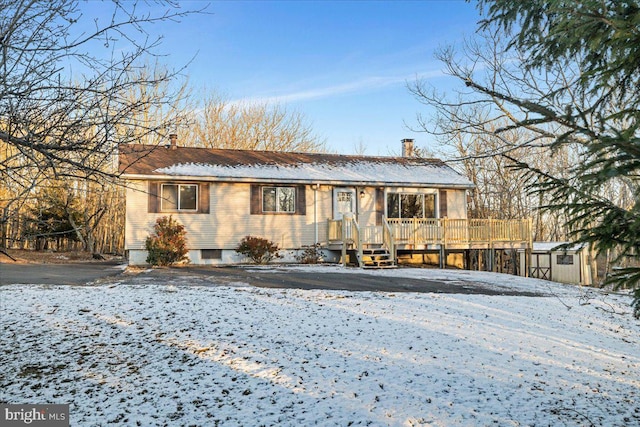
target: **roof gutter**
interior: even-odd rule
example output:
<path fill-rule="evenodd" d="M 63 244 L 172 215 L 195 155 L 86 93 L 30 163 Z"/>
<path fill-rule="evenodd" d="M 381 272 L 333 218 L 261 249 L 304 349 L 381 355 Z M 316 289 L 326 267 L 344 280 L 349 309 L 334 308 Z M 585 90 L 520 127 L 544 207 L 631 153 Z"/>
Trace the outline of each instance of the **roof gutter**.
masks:
<path fill-rule="evenodd" d="M 447 183 L 407 182 L 381 181 L 347 181 L 335 180 L 301 179 L 266 178 L 252 177 L 222 177 L 175 175 L 154 175 L 132 174 L 124 174 L 120 177 L 129 180 L 162 181 L 172 180 L 177 181 L 225 182 L 238 183 L 269 183 L 317 185 L 315 184 L 342 186 L 361 186 L 365 187 L 380 186 L 409 187 L 423 187 L 449 189 L 470 189 L 475 188 L 475 184 Z"/>

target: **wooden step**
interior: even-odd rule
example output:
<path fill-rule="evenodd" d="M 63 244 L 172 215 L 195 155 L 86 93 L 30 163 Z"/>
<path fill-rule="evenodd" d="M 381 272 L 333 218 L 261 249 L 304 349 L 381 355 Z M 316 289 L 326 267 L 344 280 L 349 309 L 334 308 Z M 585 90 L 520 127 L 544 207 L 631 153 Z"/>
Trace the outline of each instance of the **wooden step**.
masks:
<path fill-rule="evenodd" d="M 362 250 L 363 256 L 363 268 L 370 269 L 396 268 L 396 264 L 391 255 L 386 248 L 368 248 Z"/>
<path fill-rule="evenodd" d="M 365 248 L 367 249 L 363 249 L 363 254 L 389 254 L 388 250 L 384 248 Z"/>
<path fill-rule="evenodd" d="M 379 247 L 373 248 L 363 248 L 362 253 L 362 260 L 360 260 L 363 268 L 368 269 L 396 268 L 397 266 L 392 256 L 386 248 Z M 357 257 L 357 251 L 351 249 L 349 251 L 351 255 Z"/>
<path fill-rule="evenodd" d="M 394 262 L 394 264 L 388 264 L 370 265 L 364 264 L 362 268 L 365 269 L 393 269 L 397 268 L 397 266 Z"/>

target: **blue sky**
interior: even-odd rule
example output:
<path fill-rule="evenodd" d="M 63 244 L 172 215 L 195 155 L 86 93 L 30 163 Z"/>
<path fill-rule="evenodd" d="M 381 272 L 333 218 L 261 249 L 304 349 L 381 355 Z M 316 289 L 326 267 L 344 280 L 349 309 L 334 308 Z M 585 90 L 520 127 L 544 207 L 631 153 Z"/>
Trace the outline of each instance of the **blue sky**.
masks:
<path fill-rule="evenodd" d="M 193 59 L 185 71 L 192 86 L 216 91 L 231 100 L 255 100 L 277 102 L 303 114 L 311 123 L 316 133 L 325 138 L 329 149 L 344 154 L 353 153 L 359 144 L 366 145 L 368 155 L 400 154 L 400 139 L 407 137 L 414 138 L 420 147 L 434 143 L 431 136 L 410 131 L 405 124 L 416 125 L 415 114 L 428 112 L 408 91 L 406 85 L 418 77 L 428 78 L 436 86 L 445 88 L 451 80 L 442 76 L 442 65 L 433 58 L 434 49 L 445 44 L 457 42 L 474 33 L 479 16 L 474 4 L 459 0 L 426 1 L 210 1 L 209 14 L 190 16 L 177 23 L 163 23 L 154 28 L 164 37 L 160 51 L 168 54 L 162 60 L 172 66 L 180 66 Z M 200 2 L 179 2 L 184 9 L 197 8 L 205 4 Z"/>

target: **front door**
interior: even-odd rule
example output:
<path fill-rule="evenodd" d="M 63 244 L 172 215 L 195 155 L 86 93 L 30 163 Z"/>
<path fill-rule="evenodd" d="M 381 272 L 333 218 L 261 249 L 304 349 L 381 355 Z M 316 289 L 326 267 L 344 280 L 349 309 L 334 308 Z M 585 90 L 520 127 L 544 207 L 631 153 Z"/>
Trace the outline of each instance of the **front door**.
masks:
<path fill-rule="evenodd" d="M 355 214 L 356 206 L 356 193 L 355 189 L 343 188 L 335 188 L 334 191 L 334 219 L 338 220 L 342 218 L 344 214 Z"/>

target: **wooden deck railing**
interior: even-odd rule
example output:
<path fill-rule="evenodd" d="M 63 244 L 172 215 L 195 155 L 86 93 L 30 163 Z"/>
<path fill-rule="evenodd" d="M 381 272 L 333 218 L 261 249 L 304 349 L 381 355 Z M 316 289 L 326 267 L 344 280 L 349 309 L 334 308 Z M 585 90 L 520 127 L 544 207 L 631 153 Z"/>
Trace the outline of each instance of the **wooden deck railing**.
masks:
<path fill-rule="evenodd" d="M 413 245 L 449 245 L 482 244 L 490 245 L 494 243 L 529 243 L 531 239 L 531 221 L 527 219 L 499 220 L 493 219 L 460 219 L 384 218 L 384 226 L 374 227 L 363 227 L 356 232 L 361 231 L 360 235 L 363 239 L 362 243 L 386 243 Z M 328 234 L 329 242 L 338 243 L 345 241 L 353 243 L 352 223 L 347 227 L 343 227 L 341 220 L 328 220 Z"/>
<path fill-rule="evenodd" d="M 344 240 L 342 234 L 342 220 L 335 220 L 329 219 L 327 222 L 327 227 L 328 237 L 329 243 L 336 242 L 341 242 Z"/>
<path fill-rule="evenodd" d="M 328 226 L 330 241 L 340 241 L 342 244 L 341 252 L 342 252 L 342 261 L 346 266 L 347 254 L 347 246 L 349 246 L 357 251 L 357 258 L 360 268 L 363 264 L 363 236 L 357 221 L 350 215 L 345 214 L 342 220 L 328 220 Z"/>
<path fill-rule="evenodd" d="M 490 219 L 423 219 L 419 218 L 407 219 L 391 218 L 387 220 L 392 229 L 396 242 L 416 245 L 435 244 L 469 244 L 478 243 L 489 244 L 493 242 L 529 242 L 531 238 L 531 223 L 529 219 L 500 220 Z"/>

